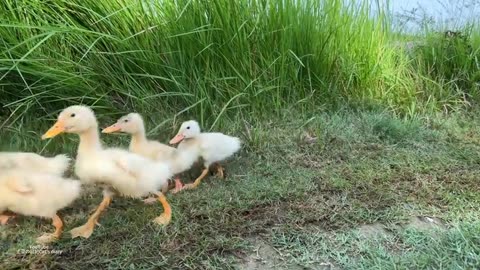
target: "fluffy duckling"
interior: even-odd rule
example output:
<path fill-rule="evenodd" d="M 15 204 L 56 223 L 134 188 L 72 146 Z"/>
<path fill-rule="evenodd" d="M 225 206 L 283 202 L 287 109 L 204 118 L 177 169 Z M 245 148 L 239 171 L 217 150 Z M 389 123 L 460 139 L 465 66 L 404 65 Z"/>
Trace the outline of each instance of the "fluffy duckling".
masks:
<path fill-rule="evenodd" d="M 131 113 L 119 118 L 116 123 L 102 130 L 102 133 L 108 133 L 123 132 L 131 135 L 131 139 L 129 149 L 132 152 L 157 161 L 165 162 L 169 164 L 173 173 L 178 176 L 175 179 L 175 188 L 173 194 L 181 190 L 183 186 L 178 175 L 179 174 L 191 168 L 194 163 L 198 160 L 198 150 L 194 148 L 187 148 L 182 151 L 177 150 L 176 148 L 153 140 L 148 140 L 145 133 L 145 127 L 143 119 L 141 115 L 137 113 Z"/>
<path fill-rule="evenodd" d="M 54 157 L 45 157 L 35 153 L 31 152 L 0 152 L 0 170 L 2 171 L 10 169 L 21 169 L 30 171 L 48 173 L 53 174 L 59 176 L 63 176 L 69 167 L 70 163 L 70 159 L 67 155 L 61 154 Z M 8 215 L 4 212 L 0 211 L 0 223 L 6 224 L 10 218 L 14 218 L 17 214 L 10 214 Z"/>
<path fill-rule="evenodd" d="M 18 169 L 10 169 L 0 172 L 0 212 L 8 210 L 20 214 L 28 216 L 35 216 L 45 218 L 51 218 L 55 231 L 52 233 L 46 233 L 37 238 L 37 242 L 43 244 L 51 242 L 60 238 L 63 228 L 63 223 L 60 217 L 58 216 L 57 211 L 69 205 L 80 196 L 81 186 L 79 181 L 64 178 L 58 175 L 41 172 L 30 171 Z M 8 221 L 8 216 L 0 215 L 0 220 L 3 225 L 6 218 Z"/>
<path fill-rule="evenodd" d="M 165 211 L 153 221 L 159 224 L 168 224 L 171 219 L 171 209 L 163 193 L 168 187 L 168 180 L 172 175 L 170 168 L 165 163 L 155 162 L 149 159 L 119 148 L 104 148 L 100 141 L 97 122 L 94 112 L 88 106 L 69 106 L 60 113 L 56 122 L 41 138 L 52 138 L 62 133 L 70 133 L 77 134 L 80 138 L 75 165 L 75 172 L 82 182 L 89 184 L 100 184 L 104 185 L 103 200 L 85 224 L 72 230 L 71 233 L 73 238 L 80 236 L 86 238 L 90 237 L 98 221 L 100 214 L 110 205 L 114 191 L 125 197 L 141 198 L 152 194 L 156 194 Z"/>
<path fill-rule="evenodd" d="M 224 178 L 223 167 L 218 163 L 228 158 L 238 151 L 241 147 L 241 142 L 239 138 L 226 135 L 222 133 L 215 132 L 209 133 L 201 133 L 199 123 L 193 120 L 183 122 L 176 136 L 170 140 L 170 144 L 176 144 L 181 143 L 177 146 L 179 151 L 184 151 L 184 149 L 197 149 L 199 156 L 204 160 L 204 169 L 199 177 L 193 182 L 195 183 L 185 185 L 184 188 L 190 189 L 195 188 L 199 185 L 201 181 L 207 174 L 211 165 L 216 163 L 217 167 L 217 172 L 220 177 Z"/>
<path fill-rule="evenodd" d="M 69 167 L 70 163 L 70 159 L 67 155 L 61 154 L 54 157 L 45 157 L 35 153 L 29 152 L 0 152 L 0 169 L 4 170 L 7 169 L 12 169 L 16 168 L 21 169 L 27 169 L 31 171 L 49 173 L 61 176 L 63 175 Z"/>

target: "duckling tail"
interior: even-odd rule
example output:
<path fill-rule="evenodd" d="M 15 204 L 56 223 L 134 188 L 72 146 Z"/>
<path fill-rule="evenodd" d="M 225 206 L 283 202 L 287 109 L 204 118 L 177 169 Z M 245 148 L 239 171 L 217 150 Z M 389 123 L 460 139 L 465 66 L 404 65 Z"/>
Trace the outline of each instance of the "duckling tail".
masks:
<path fill-rule="evenodd" d="M 68 169 L 69 168 L 71 159 L 67 155 L 61 154 L 60 154 L 52 158 L 51 162 L 47 162 L 46 164 L 45 171 L 51 173 L 58 175 L 63 175 Z"/>

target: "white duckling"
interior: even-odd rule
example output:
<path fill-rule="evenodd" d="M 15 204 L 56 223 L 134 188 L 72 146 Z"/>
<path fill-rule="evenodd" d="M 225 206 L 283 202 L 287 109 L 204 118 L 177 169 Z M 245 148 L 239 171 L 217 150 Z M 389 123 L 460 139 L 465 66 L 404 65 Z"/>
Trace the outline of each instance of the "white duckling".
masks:
<path fill-rule="evenodd" d="M 45 218 L 51 218 L 55 231 L 52 233 L 46 233 L 37 239 L 38 243 L 45 244 L 59 239 L 63 230 L 63 223 L 60 217 L 58 216 L 57 211 L 69 205 L 80 196 L 81 186 L 80 182 L 53 174 L 31 171 L 20 169 L 3 170 L 0 174 L 0 213 L 7 210 L 27 216 L 35 216 Z M 6 223 L 5 219 L 9 219 L 2 214 L 0 218 L 2 225 Z"/>
<path fill-rule="evenodd" d="M 176 176 L 175 179 L 175 188 L 173 194 L 181 190 L 183 186 L 178 175 L 179 174 L 191 168 L 194 163 L 198 160 L 198 150 L 195 148 L 186 148 L 181 151 L 171 146 L 152 140 L 148 140 L 145 133 L 145 127 L 143 119 L 141 115 L 137 113 L 131 113 L 119 118 L 116 123 L 102 130 L 102 133 L 109 133 L 122 132 L 131 135 L 131 139 L 129 149 L 132 152 L 154 160 L 168 163 Z"/>
<path fill-rule="evenodd" d="M 79 135 L 80 139 L 75 166 L 75 172 L 82 182 L 89 184 L 101 184 L 105 187 L 103 193 L 103 200 L 85 224 L 72 230 L 71 233 L 73 238 L 80 236 L 88 239 L 92 233 L 101 213 L 107 208 L 111 201 L 113 196 L 112 188 L 122 196 L 128 197 L 139 198 L 152 194 L 156 194 L 165 211 L 153 221 L 159 224 L 168 224 L 171 219 L 171 209 L 163 193 L 168 187 L 168 180 L 172 175 L 170 168 L 164 163 L 156 162 L 136 154 L 117 148 L 104 149 L 100 141 L 97 121 L 93 110 L 85 106 L 71 106 L 60 112 L 57 122 L 41 137 L 45 139 L 54 137 L 61 133 L 71 133 Z"/>
<path fill-rule="evenodd" d="M 54 175 L 63 176 L 68 169 L 70 165 L 70 159 L 67 155 L 61 154 L 57 155 L 54 157 L 45 157 L 35 153 L 31 152 L 0 152 L 0 171 L 4 171 L 10 169 L 19 169 L 37 172 L 49 173 Z M 0 211 L 0 223 L 6 224 L 10 218 L 14 218 L 16 214 L 8 214 Z"/>
<path fill-rule="evenodd" d="M 70 163 L 70 159 L 67 155 L 61 154 L 57 155 L 54 157 L 45 157 L 35 153 L 29 152 L 0 152 L 0 170 L 11 169 L 27 169 L 31 171 L 42 172 L 49 173 L 61 176 L 63 175 L 69 167 Z"/>
<path fill-rule="evenodd" d="M 195 188 L 199 185 L 201 181 L 207 174 L 211 165 L 216 163 L 217 167 L 217 172 L 220 177 L 224 179 L 224 168 L 218 163 L 230 157 L 238 151 L 241 147 L 241 141 L 239 138 L 226 135 L 222 133 L 215 132 L 207 133 L 201 133 L 199 123 L 193 120 L 183 122 L 176 136 L 170 140 L 170 144 L 175 144 L 179 143 L 178 148 L 179 151 L 185 151 L 185 149 L 197 149 L 199 156 L 204 160 L 204 169 L 199 177 L 193 182 L 195 183 L 185 185 L 184 188 L 190 189 Z"/>

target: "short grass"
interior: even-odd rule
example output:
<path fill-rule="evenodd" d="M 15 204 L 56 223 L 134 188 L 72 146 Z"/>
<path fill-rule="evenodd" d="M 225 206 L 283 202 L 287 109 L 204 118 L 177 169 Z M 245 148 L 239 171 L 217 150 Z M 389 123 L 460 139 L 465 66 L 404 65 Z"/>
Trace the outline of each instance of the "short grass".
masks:
<path fill-rule="evenodd" d="M 220 129 L 240 136 L 246 143 L 240 154 L 226 164 L 227 180 L 222 180 L 210 175 L 198 189 L 168 196 L 173 209 L 173 219 L 170 225 L 162 228 L 150 222 L 163 211 L 160 205 L 148 206 L 139 201 L 117 198 L 102 218 L 92 237 L 88 239 L 70 239 L 68 233 L 49 248 L 61 250 L 63 254 L 20 254 L 18 249 L 28 249 L 38 234 L 51 229 L 48 222 L 26 217 L 19 218 L 16 222 L 0 229 L 0 268 L 65 269 L 317 269 L 471 269 L 480 266 L 480 229 L 478 181 L 480 157 L 480 119 L 475 116 L 439 116 L 419 119 L 401 120 L 387 113 L 340 111 L 336 113 L 320 113 L 311 118 L 285 112 L 282 118 L 258 121 L 238 119 Z M 94 189 L 61 213 L 68 229 L 83 223 L 89 213 L 101 199 L 100 191 Z M 411 217 L 425 216 L 438 218 L 445 226 L 426 230 L 407 226 Z M 6 140 L 16 143 L 11 147 L 27 145 L 32 149 L 43 149 L 36 134 Z M 69 136 L 64 145 L 61 138 L 46 148 L 46 153 L 69 152 L 76 146 Z M 386 230 L 367 235 L 360 229 L 367 224 L 380 224 Z M 158 130 L 150 135 L 167 141 L 173 130 L 163 133 Z M 105 137 L 111 143 L 124 144 L 124 137 Z M 198 167 L 183 177 L 191 180 L 200 172 Z M 263 257 L 265 264 L 257 261 L 256 257 Z"/>

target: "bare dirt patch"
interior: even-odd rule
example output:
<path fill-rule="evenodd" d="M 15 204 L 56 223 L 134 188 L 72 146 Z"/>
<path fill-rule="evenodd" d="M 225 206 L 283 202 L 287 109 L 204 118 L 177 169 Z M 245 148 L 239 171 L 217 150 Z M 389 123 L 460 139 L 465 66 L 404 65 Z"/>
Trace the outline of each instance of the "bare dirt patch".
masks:
<path fill-rule="evenodd" d="M 304 267 L 291 262 L 282 256 L 282 252 L 276 249 L 263 240 L 251 238 L 250 241 L 254 247 L 252 252 L 246 255 L 237 266 L 238 269 L 245 270 L 291 270 L 309 269 L 324 270 L 332 270 L 339 269 L 330 263 L 318 263 L 313 266 L 309 267 Z"/>
<path fill-rule="evenodd" d="M 259 239 L 255 239 L 251 238 L 250 241 L 254 247 L 252 252 L 248 254 L 243 258 L 241 263 L 238 265 L 238 269 L 247 270 L 262 270 L 285 269 L 290 269 L 294 270 L 303 268 L 297 265 L 288 264 L 288 262 L 284 259 L 282 257 L 281 253 L 273 247 L 264 241 Z"/>
<path fill-rule="evenodd" d="M 367 224 L 363 225 L 358 228 L 358 232 L 362 237 L 367 238 L 371 238 L 384 237 L 390 235 L 390 233 L 386 230 L 384 225 L 380 223 L 375 223 L 371 224 Z"/>
<path fill-rule="evenodd" d="M 442 220 L 438 218 L 425 216 L 414 216 L 416 217 L 411 217 L 408 223 L 405 227 L 414 229 L 418 230 L 427 231 L 439 229 L 446 229 L 446 226 Z"/>

